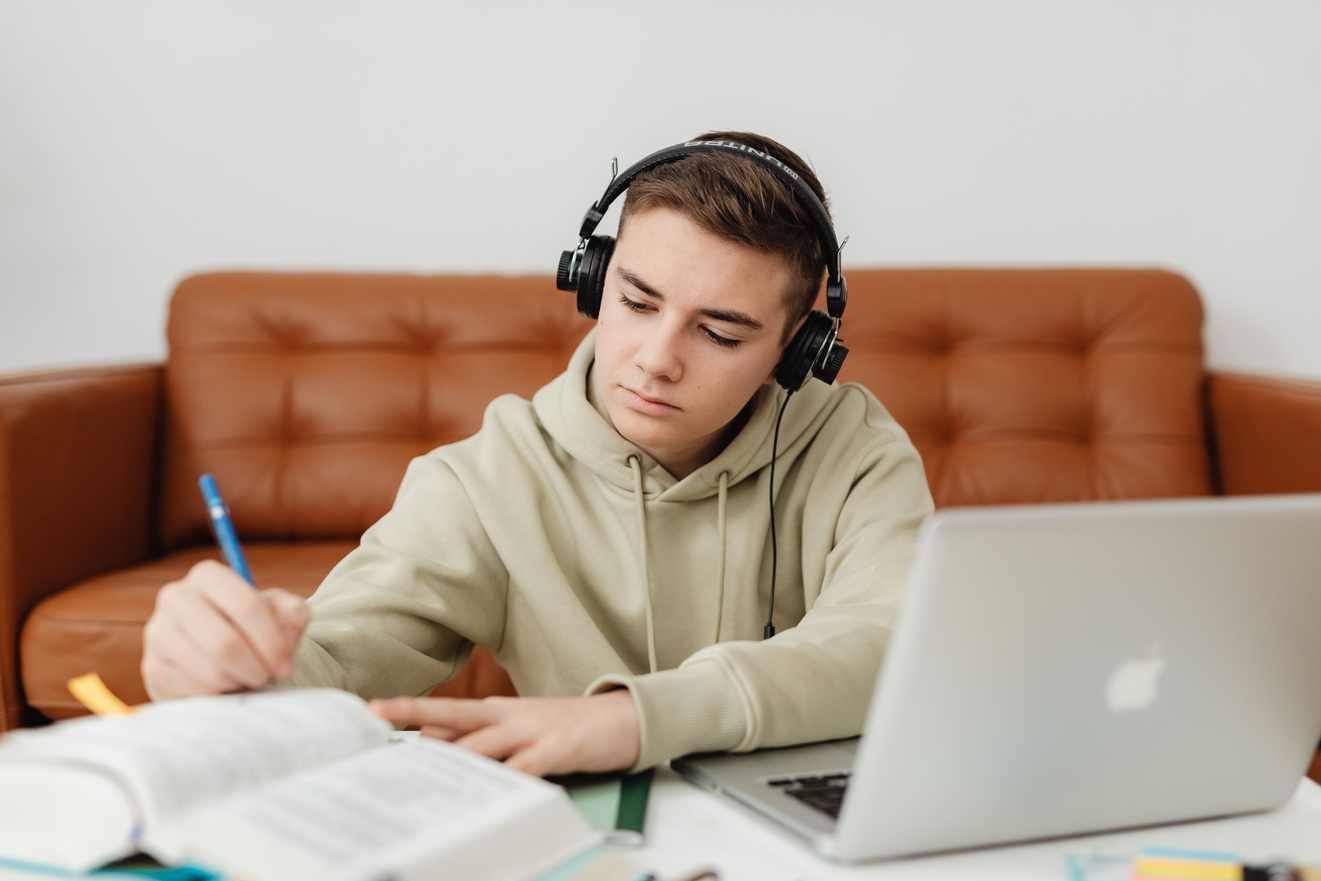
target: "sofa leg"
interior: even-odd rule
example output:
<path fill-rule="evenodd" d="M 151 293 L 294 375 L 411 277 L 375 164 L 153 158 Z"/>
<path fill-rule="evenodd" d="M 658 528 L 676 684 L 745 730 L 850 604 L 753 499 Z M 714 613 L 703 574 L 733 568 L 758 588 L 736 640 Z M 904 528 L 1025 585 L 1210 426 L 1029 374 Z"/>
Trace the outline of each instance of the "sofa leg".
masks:
<path fill-rule="evenodd" d="M 52 720 L 39 711 L 31 707 L 25 706 L 21 708 L 19 716 L 19 727 L 26 728 L 33 728 L 46 726 L 52 724 Z"/>

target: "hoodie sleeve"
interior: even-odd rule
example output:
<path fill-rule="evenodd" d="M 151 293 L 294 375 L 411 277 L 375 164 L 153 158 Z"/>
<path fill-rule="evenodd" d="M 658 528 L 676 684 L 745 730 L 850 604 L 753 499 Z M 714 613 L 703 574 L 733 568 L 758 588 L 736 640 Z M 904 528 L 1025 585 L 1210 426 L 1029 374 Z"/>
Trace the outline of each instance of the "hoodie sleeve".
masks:
<path fill-rule="evenodd" d="M 814 475 L 803 503 L 803 570 L 807 612 L 795 627 L 785 628 L 770 640 L 723 642 L 696 652 L 675 669 L 645 675 L 601 677 L 589 687 L 588 694 L 624 687 L 630 689 L 640 713 L 642 740 L 638 770 L 692 752 L 750 750 L 853 736 L 861 733 L 881 661 L 898 609 L 919 526 L 934 509 L 919 456 L 903 432 L 874 401 L 863 426 L 847 426 L 842 434 L 850 445 L 870 434 L 870 441 L 853 447 L 849 456 L 825 458 L 839 463 Z"/>
<path fill-rule="evenodd" d="M 503 635 L 508 576 L 462 483 L 442 458 L 434 454 L 417 458 L 409 466 L 391 511 L 364 534 L 361 544 L 333 569 L 309 602 L 314 616 L 297 651 L 295 671 L 288 684 L 330 686 L 346 689 L 367 698 L 424 694 L 459 671 L 476 643 L 498 648 Z"/>

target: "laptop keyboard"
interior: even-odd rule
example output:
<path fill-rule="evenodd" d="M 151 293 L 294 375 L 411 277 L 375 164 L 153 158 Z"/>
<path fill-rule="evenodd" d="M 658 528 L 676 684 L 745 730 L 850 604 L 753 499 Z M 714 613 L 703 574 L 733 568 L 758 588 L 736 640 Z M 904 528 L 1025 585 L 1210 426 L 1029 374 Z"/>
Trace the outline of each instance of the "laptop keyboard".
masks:
<path fill-rule="evenodd" d="M 776 778 L 767 781 L 768 785 L 779 790 L 828 815 L 833 818 L 838 819 L 840 808 L 849 782 L 850 774 L 845 772 L 814 776 L 807 775 L 803 776 Z"/>

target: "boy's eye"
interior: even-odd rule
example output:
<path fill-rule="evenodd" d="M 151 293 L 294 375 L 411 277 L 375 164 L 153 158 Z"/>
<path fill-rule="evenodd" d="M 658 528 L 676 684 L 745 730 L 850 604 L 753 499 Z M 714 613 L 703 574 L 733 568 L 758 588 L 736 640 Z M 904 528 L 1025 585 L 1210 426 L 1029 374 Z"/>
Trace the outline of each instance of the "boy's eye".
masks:
<path fill-rule="evenodd" d="M 723 347 L 734 348 L 740 344 L 740 340 L 728 338 L 715 333 L 706 327 L 701 328 L 711 341 Z"/>
<path fill-rule="evenodd" d="M 727 348 L 735 348 L 740 345 L 741 340 L 724 337 L 708 328 L 703 326 L 701 330 L 709 340 L 718 345 Z M 636 301 L 625 295 L 620 295 L 620 302 L 628 309 L 636 313 L 644 313 L 648 312 L 653 308 L 648 304 L 640 301 Z"/>

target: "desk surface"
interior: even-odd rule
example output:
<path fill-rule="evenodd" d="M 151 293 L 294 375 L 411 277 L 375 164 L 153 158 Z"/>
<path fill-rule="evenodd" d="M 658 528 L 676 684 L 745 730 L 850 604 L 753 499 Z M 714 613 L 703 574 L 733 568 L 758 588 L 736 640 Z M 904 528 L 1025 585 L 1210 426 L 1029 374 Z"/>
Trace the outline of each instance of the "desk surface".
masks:
<path fill-rule="evenodd" d="M 781 833 L 731 803 L 687 783 L 666 767 L 657 771 L 648 808 L 646 846 L 627 854 L 638 865 L 658 872 L 662 879 L 682 877 L 698 867 L 717 867 L 722 881 L 829 881 L 835 879 L 920 879 L 924 881 L 951 881 L 975 878 L 990 881 L 1065 881 L 1064 855 L 1094 853 L 1135 853 L 1143 847 L 1164 846 L 1236 853 L 1251 863 L 1286 858 L 1299 863 L 1321 865 L 1321 787 L 1304 778 L 1292 800 L 1277 811 L 1221 820 L 1176 825 L 940 856 L 846 866 L 819 858 L 797 839 Z"/>

